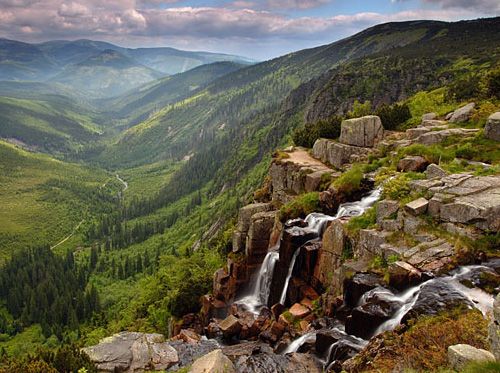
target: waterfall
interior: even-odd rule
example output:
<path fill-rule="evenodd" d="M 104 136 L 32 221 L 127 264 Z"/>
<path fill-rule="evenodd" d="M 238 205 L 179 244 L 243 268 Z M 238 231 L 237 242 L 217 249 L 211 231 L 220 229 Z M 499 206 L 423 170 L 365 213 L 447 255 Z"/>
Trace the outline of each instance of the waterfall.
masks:
<path fill-rule="evenodd" d="M 311 342 L 315 341 L 316 337 L 316 333 L 314 332 L 308 332 L 295 340 L 289 344 L 285 350 L 284 349 L 283 354 L 297 352 L 300 347 L 306 342 Z"/>
<path fill-rule="evenodd" d="M 257 314 L 264 305 L 266 305 L 269 297 L 271 283 L 275 264 L 279 258 L 279 253 L 277 250 L 277 245 L 268 251 L 264 260 L 257 273 L 256 280 L 250 292 L 250 294 L 235 302 L 244 305 L 251 313 Z"/>
<path fill-rule="evenodd" d="M 380 198 L 381 188 L 377 188 L 359 201 L 345 203 L 340 205 L 337 213 L 334 217 L 319 213 L 310 213 L 305 219 L 307 226 L 303 228 L 298 227 L 294 227 L 291 229 L 304 230 L 315 233 L 315 236 L 310 242 L 321 237 L 328 222 L 344 217 L 349 217 L 358 216 L 362 214 Z M 281 305 L 285 303 L 288 286 L 292 275 L 296 259 L 300 251 L 300 247 L 297 248 L 292 257 L 287 275 L 281 295 L 280 300 Z"/>

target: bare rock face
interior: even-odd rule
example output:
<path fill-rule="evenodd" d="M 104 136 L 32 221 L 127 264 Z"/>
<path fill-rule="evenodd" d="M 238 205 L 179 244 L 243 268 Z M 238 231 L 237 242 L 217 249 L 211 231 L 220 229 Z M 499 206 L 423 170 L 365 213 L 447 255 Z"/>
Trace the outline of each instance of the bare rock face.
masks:
<path fill-rule="evenodd" d="M 221 349 L 217 349 L 202 357 L 196 360 L 189 371 L 191 373 L 236 373 L 235 367 L 231 361 L 228 357 L 224 355 Z"/>
<path fill-rule="evenodd" d="M 452 123 L 460 123 L 465 122 L 469 120 L 473 110 L 475 106 L 475 103 L 470 103 L 454 111 L 449 120 Z"/>
<path fill-rule="evenodd" d="M 377 116 L 367 116 L 359 118 L 344 120 L 341 125 L 341 133 L 339 141 L 343 144 L 361 147 L 374 147 L 383 139 L 384 131 L 380 118 Z"/>
<path fill-rule="evenodd" d="M 484 134 L 486 138 L 497 141 L 500 141 L 500 112 L 496 112 L 489 116 L 486 125 L 484 129 Z"/>
<path fill-rule="evenodd" d="M 238 216 L 238 221 L 237 226 L 235 232 L 233 236 L 233 251 L 236 252 L 242 251 L 245 247 L 246 239 L 252 220 L 252 215 L 262 212 L 266 212 L 272 210 L 272 205 L 269 203 L 256 203 L 245 206 L 240 209 Z"/>
<path fill-rule="evenodd" d="M 495 358 L 491 352 L 481 349 L 465 344 L 456 344 L 448 347 L 448 358 L 449 364 L 451 368 L 457 371 L 462 371 L 468 363 L 478 361 L 495 361 Z"/>
<path fill-rule="evenodd" d="M 167 343 L 162 335 L 158 334 L 148 334 L 132 332 L 121 332 L 110 337 L 104 338 L 96 345 L 82 349 L 96 365 L 98 370 L 104 372 L 131 372 L 153 370 L 164 370 L 178 363 L 179 359 L 177 351 Z"/>
<path fill-rule="evenodd" d="M 416 137 L 415 142 L 426 145 L 432 145 L 440 143 L 450 137 L 455 136 L 467 138 L 474 136 L 480 130 L 476 129 L 452 128 L 451 129 L 447 129 L 435 131 L 431 131 L 421 134 L 417 139 Z"/>

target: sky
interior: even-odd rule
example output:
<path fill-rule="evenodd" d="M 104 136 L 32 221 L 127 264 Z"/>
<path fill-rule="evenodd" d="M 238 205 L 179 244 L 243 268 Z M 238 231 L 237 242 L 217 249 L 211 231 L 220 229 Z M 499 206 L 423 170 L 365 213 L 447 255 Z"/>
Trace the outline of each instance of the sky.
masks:
<path fill-rule="evenodd" d="M 0 0 L 0 37 L 30 42 L 39 42 L 58 39 L 73 40 L 82 38 L 106 41 L 128 47 L 168 46 L 188 50 L 201 50 L 242 55 L 258 60 L 265 60 L 293 51 L 330 43 L 379 23 L 420 19 L 451 21 L 500 16 L 500 0 L 274 0 Z"/>

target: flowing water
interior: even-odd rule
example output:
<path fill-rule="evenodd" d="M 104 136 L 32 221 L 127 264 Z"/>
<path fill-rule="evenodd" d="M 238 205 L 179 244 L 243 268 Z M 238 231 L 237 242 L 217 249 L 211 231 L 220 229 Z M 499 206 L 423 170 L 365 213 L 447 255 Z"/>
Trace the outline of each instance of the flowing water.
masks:
<path fill-rule="evenodd" d="M 291 342 L 283 352 L 283 354 L 291 353 L 293 352 L 297 352 L 300 347 L 305 343 L 307 342 L 311 342 L 315 341 L 316 337 L 316 333 L 314 332 L 309 332 L 307 333 L 306 333 L 300 337 Z"/>

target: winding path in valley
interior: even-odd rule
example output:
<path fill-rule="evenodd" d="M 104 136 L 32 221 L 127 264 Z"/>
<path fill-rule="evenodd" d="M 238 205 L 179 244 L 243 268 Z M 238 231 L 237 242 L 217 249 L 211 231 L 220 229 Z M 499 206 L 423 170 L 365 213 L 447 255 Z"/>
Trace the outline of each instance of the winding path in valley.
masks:
<path fill-rule="evenodd" d="M 65 242 L 71 238 L 76 232 L 80 226 L 84 223 L 85 219 L 82 219 L 76 226 L 71 233 L 56 244 L 50 247 L 51 250 L 57 247 Z M 123 188 L 122 192 L 123 192 L 128 189 L 128 183 L 124 180 L 117 174 L 116 173 L 116 178 L 123 184 Z M 100 187 L 103 187 L 107 184 L 105 183 Z"/>

